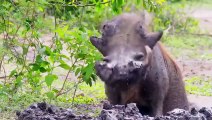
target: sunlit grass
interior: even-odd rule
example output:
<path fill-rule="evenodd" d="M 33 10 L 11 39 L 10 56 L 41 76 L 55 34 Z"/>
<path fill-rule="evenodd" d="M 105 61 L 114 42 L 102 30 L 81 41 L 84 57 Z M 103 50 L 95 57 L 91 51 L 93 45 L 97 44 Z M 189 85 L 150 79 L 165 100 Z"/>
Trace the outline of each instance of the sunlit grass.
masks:
<path fill-rule="evenodd" d="M 195 77 L 188 78 L 185 80 L 186 86 L 186 91 L 191 94 L 201 95 L 206 96 L 212 96 L 212 80 L 211 78 L 207 78 L 195 76 Z"/>
<path fill-rule="evenodd" d="M 203 36 L 185 35 L 172 35 L 167 36 L 164 36 L 163 41 L 162 39 L 163 44 L 165 44 L 172 55 L 173 54 L 176 58 L 183 57 L 187 59 L 189 58 L 192 59 L 207 59 L 212 60 L 211 50 L 212 48 L 212 38 L 210 37 Z"/>

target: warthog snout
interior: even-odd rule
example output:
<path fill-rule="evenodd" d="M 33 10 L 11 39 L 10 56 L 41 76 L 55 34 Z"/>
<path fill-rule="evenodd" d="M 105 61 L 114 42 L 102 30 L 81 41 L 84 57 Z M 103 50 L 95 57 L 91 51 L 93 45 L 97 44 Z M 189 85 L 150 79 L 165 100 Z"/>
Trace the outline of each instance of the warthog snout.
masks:
<path fill-rule="evenodd" d="M 126 64 L 122 65 L 116 64 L 114 66 L 111 60 L 106 58 L 107 59 L 103 59 L 103 61 L 99 62 L 97 62 L 95 66 L 99 76 L 101 77 L 104 82 L 108 83 L 119 82 L 132 82 L 136 79 L 134 77 L 140 74 L 143 68 L 143 65 L 140 63 L 136 61 L 131 61 Z"/>

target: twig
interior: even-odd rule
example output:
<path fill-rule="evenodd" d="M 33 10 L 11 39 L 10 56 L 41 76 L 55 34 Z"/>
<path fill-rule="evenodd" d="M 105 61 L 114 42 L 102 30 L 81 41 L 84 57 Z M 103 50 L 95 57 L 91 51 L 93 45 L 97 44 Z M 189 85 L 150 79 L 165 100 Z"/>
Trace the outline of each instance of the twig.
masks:
<path fill-rule="evenodd" d="M 4 58 L 4 54 L 2 57 L 2 59 L 0 63 L 0 71 L 1 73 L 1 69 L 3 62 Z"/>
<path fill-rule="evenodd" d="M 56 98 L 61 95 L 65 93 L 62 92 L 68 79 L 68 77 L 71 72 L 73 67 L 78 61 L 78 60 L 77 58 L 74 62 L 66 75 L 66 77 L 63 83 L 62 87 L 58 93 L 56 94 Z"/>
<path fill-rule="evenodd" d="M 57 28 L 57 24 L 56 11 L 56 7 L 54 5 L 54 28 L 55 26 L 54 30 L 55 28 L 54 36 L 52 38 L 52 44 L 49 46 L 52 48 L 54 44 L 56 39 L 57 39 L 57 34 L 56 30 Z"/>
<path fill-rule="evenodd" d="M 57 92 L 56 98 L 61 95 L 62 95 L 62 92 L 65 86 L 65 84 L 72 69 L 69 69 L 69 70 L 63 83 L 62 87 L 58 93 Z"/>
<path fill-rule="evenodd" d="M 70 88 L 65 91 L 60 93 L 59 96 L 63 94 L 66 94 L 72 90 L 75 86 L 74 84 L 74 86 Z M 78 83 L 83 83 L 81 81 Z"/>
<path fill-rule="evenodd" d="M 10 76 L 1 76 L 0 79 L 4 79 Z"/>
<path fill-rule="evenodd" d="M 5 68 L 2 64 L 2 66 L 4 73 L 4 78 L 5 82 L 4 80 L 4 85 L 6 85 L 7 79 L 6 80 L 7 77 Z"/>
<path fill-rule="evenodd" d="M 81 82 L 82 81 L 78 81 L 75 85 L 74 93 L 72 97 L 72 108 L 74 104 L 74 101 L 76 93 L 78 86 Z"/>

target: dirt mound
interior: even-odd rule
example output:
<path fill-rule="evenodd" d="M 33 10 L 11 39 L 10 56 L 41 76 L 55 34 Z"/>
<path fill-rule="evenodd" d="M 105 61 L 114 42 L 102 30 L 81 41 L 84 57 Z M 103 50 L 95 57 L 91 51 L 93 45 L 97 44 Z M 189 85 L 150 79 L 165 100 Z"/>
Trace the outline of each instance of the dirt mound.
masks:
<path fill-rule="evenodd" d="M 95 120 L 143 120 L 145 117 L 147 120 L 150 118 L 147 116 L 143 116 L 140 114 L 138 109 L 135 103 L 127 104 L 126 106 L 124 105 L 116 105 L 114 106 L 110 104 L 107 102 L 106 101 L 103 105 L 103 109 L 100 114 Z"/>
<path fill-rule="evenodd" d="M 88 116 L 84 115 L 80 115 L 80 116 L 74 114 L 72 110 L 70 109 L 66 109 L 55 107 L 57 106 L 50 105 L 44 102 L 41 103 L 33 104 L 27 108 L 27 109 L 22 112 L 17 112 L 18 119 L 16 120 L 91 120 L 92 118 Z"/>
<path fill-rule="evenodd" d="M 168 112 L 166 116 L 151 117 L 147 116 L 143 116 L 140 114 L 138 109 L 134 103 L 128 104 L 126 106 L 122 105 L 117 105 L 113 106 L 108 103 L 106 103 L 103 105 L 103 109 L 101 113 L 97 119 L 95 120 L 212 120 L 212 108 L 205 108 L 205 107 L 198 110 L 196 108 L 192 108 L 191 111 L 187 111 L 180 109 L 175 109 L 172 111 Z"/>
<path fill-rule="evenodd" d="M 180 109 L 175 109 L 172 111 L 168 112 L 166 116 L 151 117 L 147 116 L 142 116 L 139 112 L 138 108 L 137 108 L 135 103 L 131 103 L 126 105 L 116 105 L 114 106 L 106 102 L 103 105 L 103 109 L 98 117 L 94 118 L 91 117 L 86 115 L 75 115 L 71 109 L 67 109 L 59 108 L 55 106 L 47 104 L 48 103 L 42 102 L 44 103 L 39 103 L 31 105 L 31 106 L 22 112 L 17 112 L 17 116 L 18 116 L 17 120 L 212 120 L 212 108 L 206 108 L 204 107 L 199 110 L 195 109 L 197 108 L 192 108 L 191 111 L 187 111 Z"/>

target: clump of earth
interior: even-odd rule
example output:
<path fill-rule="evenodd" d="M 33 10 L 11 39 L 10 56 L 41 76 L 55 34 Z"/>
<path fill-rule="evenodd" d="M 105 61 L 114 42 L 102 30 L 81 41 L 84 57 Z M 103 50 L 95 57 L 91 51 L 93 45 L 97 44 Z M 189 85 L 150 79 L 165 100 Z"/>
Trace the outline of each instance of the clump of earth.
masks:
<path fill-rule="evenodd" d="M 66 109 L 57 107 L 53 105 L 48 104 L 45 102 L 41 102 L 43 103 L 36 103 L 29 106 L 28 108 L 21 112 L 16 112 L 17 117 L 18 116 L 17 120 L 91 120 L 92 118 L 86 115 L 77 115 L 71 110 L 73 109 Z"/>
<path fill-rule="evenodd" d="M 53 105 L 48 104 L 44 102 L 40 103 L 37 103 L 33 104 L 23 111 L 21 112 L 17 112 L 17 120 L 212 120 L 212 107 L 208 108 L 204 107 L 198 110 L 195 108 L 191 108 L 190 112 L 185 110 L 179 109 L 173 109 L 175 110 L 169 112 L 164 116 L 158 116 L 154 117 L 144 116 L 140 114 L 138 109 L 135 103 L 131 103 L 126 105 L 112 105 L 108 102 L 104 102 L 102 111 L 101 112 L 98 117 L 93 117 L 86 115 L 77 115 L 70 109 L 66 109 L 57 107 Z"/>

